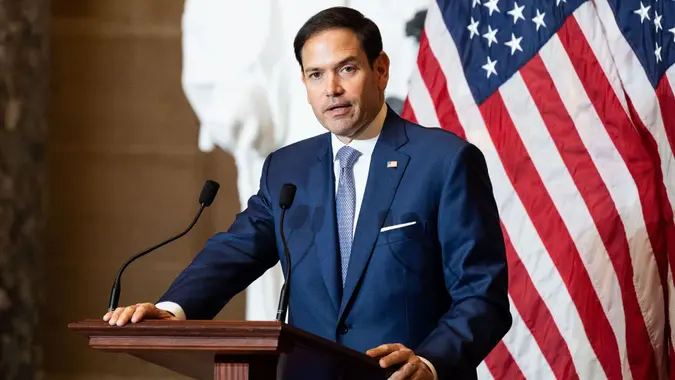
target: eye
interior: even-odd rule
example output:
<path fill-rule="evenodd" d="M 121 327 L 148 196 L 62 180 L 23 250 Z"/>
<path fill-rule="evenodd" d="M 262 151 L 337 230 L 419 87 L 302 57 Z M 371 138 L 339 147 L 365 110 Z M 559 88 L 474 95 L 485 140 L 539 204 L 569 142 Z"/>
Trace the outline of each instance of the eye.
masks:
<path fill-rule="evenodd" d="M 308 75 L 308 77 L 311 79 L 319 79 L 321 75 L 319 72 L 313 72 Z"/>
<path fill-rule="evenodd" d="M 346 66 L 343 68 L 343 72 L 344 71 L 348 73 L 350 73 L 356 71 L 356 68 L 353 66 Z"/>

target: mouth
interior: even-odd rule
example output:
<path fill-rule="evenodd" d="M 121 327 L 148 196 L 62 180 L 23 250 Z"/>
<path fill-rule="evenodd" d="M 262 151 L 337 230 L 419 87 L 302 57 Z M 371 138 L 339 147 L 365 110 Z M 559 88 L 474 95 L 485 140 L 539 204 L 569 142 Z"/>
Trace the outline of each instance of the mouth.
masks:
<path fill-rule="evenodd" d="M 338 103 L 332 105 L 327 108 L 326 109 L 327 112 L 337 111 L 344 110 L 352 106 L 348 103 Z"/>

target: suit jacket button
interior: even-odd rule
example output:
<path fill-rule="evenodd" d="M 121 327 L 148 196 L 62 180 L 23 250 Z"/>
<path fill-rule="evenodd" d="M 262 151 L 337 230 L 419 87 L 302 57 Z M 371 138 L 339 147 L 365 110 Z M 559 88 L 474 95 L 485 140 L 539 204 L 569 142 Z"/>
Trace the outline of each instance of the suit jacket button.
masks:
<path fill-rule="evenodd" d="M 348 331 L 349 329 L 346 325 L 342 324 L 344 325 L 340 325 L 338 329 L 338 333 L 341 335 L 345 335 Z"/>

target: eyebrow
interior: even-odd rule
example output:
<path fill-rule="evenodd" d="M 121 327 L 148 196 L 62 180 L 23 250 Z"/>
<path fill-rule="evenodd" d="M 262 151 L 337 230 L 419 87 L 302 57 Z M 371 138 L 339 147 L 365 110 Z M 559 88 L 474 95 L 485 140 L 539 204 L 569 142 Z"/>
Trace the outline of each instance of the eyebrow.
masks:
<path fill-rule="evenodd" d="M 357 61 L 357 57 L 355 56 L 350 56 L 343 59 L 336 64 L 335 67 L 338 67 L 343 65 L 347 63 Z M 308 67 L 304 70 L 305 73 L 309 72 L 320 71 L 322 70 L 316 67 Z"/>

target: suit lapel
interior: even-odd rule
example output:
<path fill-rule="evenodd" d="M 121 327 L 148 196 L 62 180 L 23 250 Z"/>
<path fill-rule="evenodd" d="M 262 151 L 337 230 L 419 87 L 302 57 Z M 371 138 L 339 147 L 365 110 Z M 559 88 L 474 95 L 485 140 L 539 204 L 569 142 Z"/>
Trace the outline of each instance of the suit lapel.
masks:
<path fill-rule="evenodd" d="M 338 315 L 339 322 L 366 268 L 374 247 L 379 232 L 383 225 L 396 192 L 409 160 L 409 156 L 396 150 L 408 141 L 405 132 L 404 121 L 390 109 L 389 110 L 380 137 L 375 147 L 371 161 L 368 178 L 356 228 L 348 270 Z M 396 165 L 390 165 L 390 163 L 395 161 Z"/>
<path fill-rule="evenodd" d="M 325 284 L 336 313 L 340 305 L 341 289 L 341 280 L 338 273 L 338 267 L 339 253 L 337 239 L 337 230 L 335 206 L 335 192 L 333 162 L 330 147 L 330 135 L 326 134 L 326 138 L 322 142 L 323 144 L 319 150 L 318 160 L 310 167 L 309 176 L 309 192 L 314 198 L 312 203 L 317 209 L 317 214 L 322 220 L 321 226 L 316 233 L 315 240 L 321 244 L 317 246 L 321 269 Z M 325 209 L 320 210 L 321 206 Z"/>

